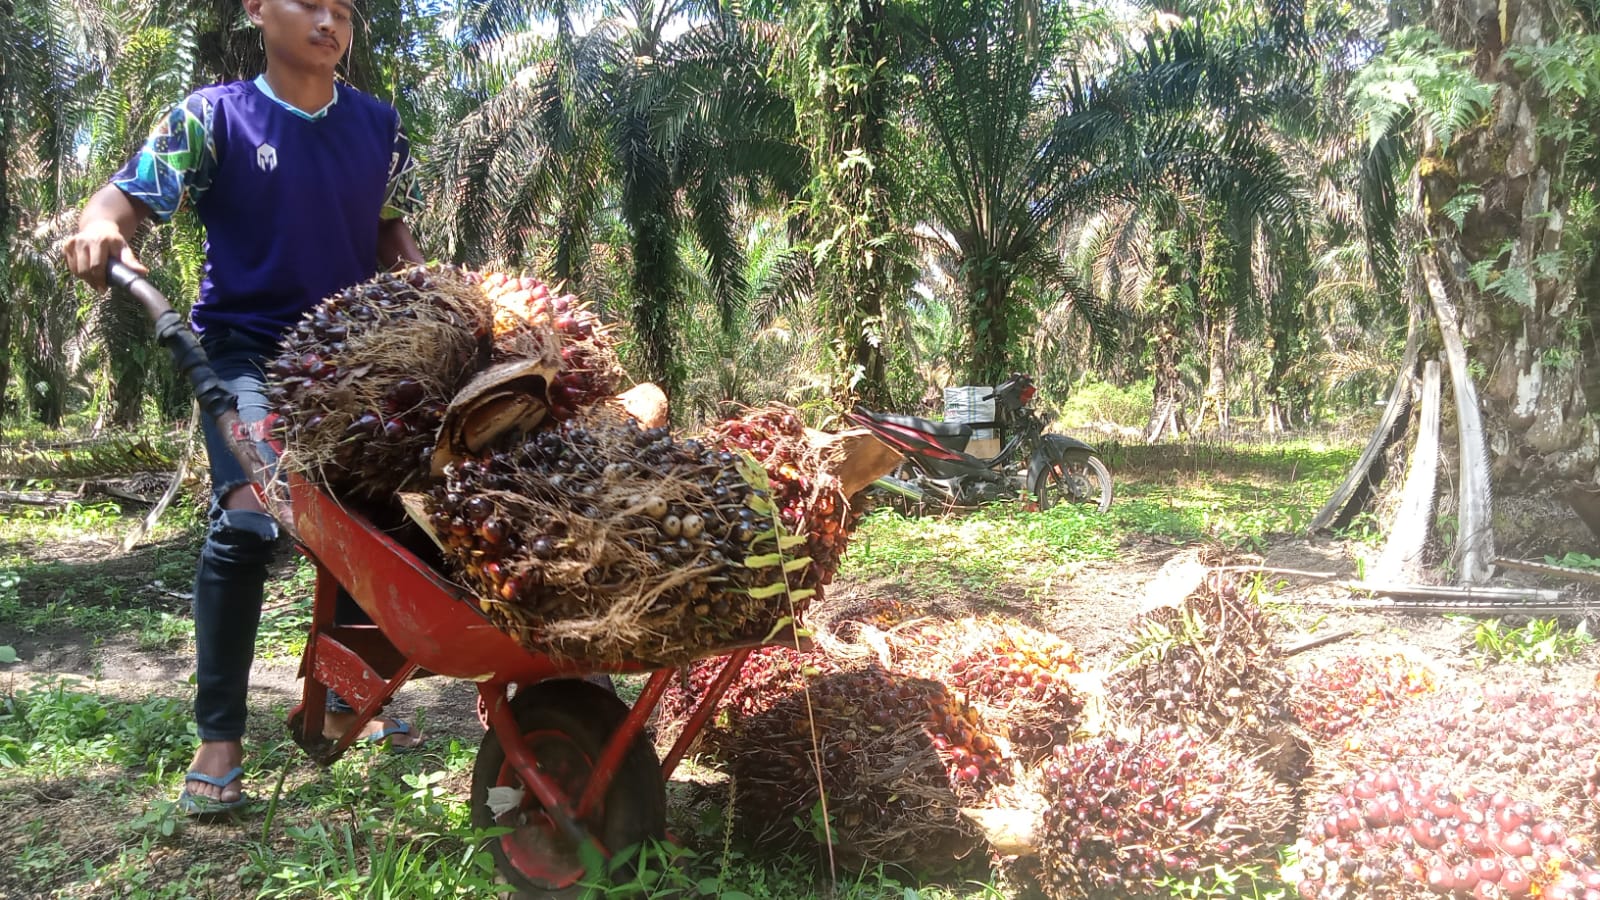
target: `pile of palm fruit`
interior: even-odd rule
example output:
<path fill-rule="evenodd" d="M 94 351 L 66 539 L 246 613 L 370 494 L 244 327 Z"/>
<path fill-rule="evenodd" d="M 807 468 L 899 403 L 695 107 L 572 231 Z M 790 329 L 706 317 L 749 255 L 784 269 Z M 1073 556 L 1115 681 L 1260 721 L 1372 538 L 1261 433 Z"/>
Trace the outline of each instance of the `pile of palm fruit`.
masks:
<path fill-rule="evenodd" d="M 1481 900 L 1532 897 L 1575 899 L 1600 895 L 1600 870 L 1596 870 L 1592 847 L 1569 836 L 1559 822 L 1546 817 L 1538 806 L 1505 791 L 1486 792 L 1470 781 L 1438 779 L 1406 767 L 1365 772 L 1340 786 L 1326 803 L 1315 809 L 1298 845 L 1297 890 L 1304 899 L 1446 897 Z"/>
<path fill-rule="evenodd" d="M 887 645 L 894 670 L 913 676 L 940 680 L 981 710 L 986 718 L 1004 732 L 1014 753 L 1026 765 L 1047 757 L 1055 745 L 1069 742 L 1080 727 L 1086 700 L 1071 682 L 1082 671 L 1081 659 L 1071 645 L 1059 638 L 1017 622 L 986 615 L 886 631 L 881 639 Z M 876 638 L 869 630 L 862 638 L 870 642 Z"/>
<path fill-rule="evenodd" d="M 1298 778 L 1309 752 L 1293 715 L 1293 684 L 1276 644 L 1277 623 L 1242 586 L 1238 575 L 1212 570 L 1198 589 L 1178 603 L 1158 607 L 1136 618 L 1130 627 L 1134 636 L 1121 672 L 1107 684 L 1111 702 L 1136 726 L 1180 725 L 1195 733 L 1231 743 L 1248 756 L 1260 758 L 1271 773 L 1291 781 Z"/>
<path fill-rule="evenodd" d="M 797 412 L 781 405 L 772 405 L 717 424 L 710 429 L 705 439 L 728 450 L 745 451 L 764 469 L 770 481 L 775 506 L 782 525 L 792 533 L 806 535 L 806 554 L 813 562 L 803 583 L 808 588 L 830 583 L 862 513 L 852 508 L 838 481 L 822 463 L 821 452 L 808 436 Z"/>
<path fill-rule="evenodd" d="M 693 439 L 677 440 L 664 428 L 645 429 L 626 416 L 603 407 L 594 407 L 506 449 L 448 465 L 444 483 L 432 490 L 425 507 L 450 563 L 475 589 L 489 618 L 532 650 L 599 663 L 637 662 L 668 665 L 687 661 L 709 649 L 763 639 L 785 618 L 794 618 L 813 592 L 802 586 L 813 561 L 800 554 L 809 537 L 789 534 L 776 519 L 775 495 L 761 469 L 732 452 Z"/>
<path fill-rule="evenodd" d="M 840 659 L 820 650 L 800 651 L 768 647 L 751 655 L 701 738 L 701 748 L 720 761 L 730 775 L 735 807 L 746 832 L 790 844 L 824 837 L 807 826 L 824 797 L 836 847 L 853 859 L 946 868 L 982 849 L 982 836 L 959 812 L 1011 777 L 1011 762 L 979 713 L 937 681 L 899 675 L 865 659 Z M 661 707 L 666 716 L 682 715 L 694 704 L 720 666 L 709 660 L 690 667 L 686 684 L 670 687 Z"/>
<path fill-rule="evenodd" d="M 269 401 L 279 417 L 277 434 L 284 443 L 283 465 L 342 495 L 363 500 L 382 500 L 426 477 L 438 429 L 451 398 L 490 360 L 493 311 L 469 273 L 449 267 L 414 267 L 343 290 L 314 307 L 287 336 L 267 372 Z"/>
<path fill-rule="evenodd" d="M 1485 688 L 1463 687 L 1425 697 L 1344 736 L 1338 744 L 1318 756 L 1317 767 L 1323 785 L 1343 785 L 1359 779 L 1363 773 L 1392 768 L 1463 793 L 1468 785 L 1489 793 L 1506 793 L 1534 804 L 1592 847 L 1600 836 L 1600 819 L 1592 798 L 1596 756 L 1600 748 L 1600 696 L 1591 690 L 1562 689 L 1511 679 Z"/>
<path fill-rule="evenodd" d="M 513 360 L 541 364 L 550 375 L 537 400 L 558 421 L 613 395 L 621 373 L 606 330 L 596 314 L 570 295 L 554 296 L 538 279 L 436 266 L 413 266 L 340 291 L 311 310 L 286 337 L 267 371 L 269 399 L 277 413 L 285 466 L 350 499 L 383 502 L 401 491 L 424 485 L 433 475 L 433 451 L 452 400 L 491 364 Z"/>
<path fill-rule="evenodd" d="M 480 290 L 492 306 L 495 338 L 494 356 L 497 361 L 543 358 L 552 335 L 558 346 L 560 367 L 548 388 L 549 412 L 558 422 L 573 418 L 579 411 L 611 397 L 621 384 L 622 371 L 605 325 L 593 310 L 572 294 L 554 295 L 546 284 L 532 277 L 493 272 L 481 275 Z"/>
<path fill-rule="evenodd" d="M 1057 748 L 1045 768 L 1045 802 L 1038 842 L 1043 886 L 1051 898 L 1171 896 L 1163 880 L 1190 878 L 1219 866 L 1227 871 L 1271 862 L 1293 821 L 1289 790 L 1244 756 L 1224 745 L 1194 738 L 1179 726 L 1166 726 L 1132 739 L 1104 737 Z"/>
<path fill-rule="evenodd" d="M 1305 665 L 1294 669 L 1293 711 L 1298 723 L 1312 736 L 1322 741 L 1329 741 L 1377 716 L 1396 710 L 1414 699 L 1439 689 L 1434 674 L 1428 667 L 1402 654 L 1387 654 L 1379 656 L 1344 656 L 1330 661 Z"/>

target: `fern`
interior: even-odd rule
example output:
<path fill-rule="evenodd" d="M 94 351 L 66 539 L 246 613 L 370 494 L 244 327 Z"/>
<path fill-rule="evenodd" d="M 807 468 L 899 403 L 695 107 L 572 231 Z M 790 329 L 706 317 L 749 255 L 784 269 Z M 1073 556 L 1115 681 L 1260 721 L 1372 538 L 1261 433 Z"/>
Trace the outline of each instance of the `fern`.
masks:
<path fill-rule="evenodd" d="M 1425 29 L 1409 28 L 1396 31 L 1384 54 L 1370 63 L 1353 80 L 1349 92 L 1355 110 L 1366 125 L 1366 130 L 1373 147 L 1409 115 L 1415 115 L 1426 124 L 1441 146 L 1448 148 L 1457 134 L 1476 121 L 1491 104 L 1494 87 L 1478 80 L 1468 68 L 1468 54 L 1443 49 L 1437 36 Z"/>

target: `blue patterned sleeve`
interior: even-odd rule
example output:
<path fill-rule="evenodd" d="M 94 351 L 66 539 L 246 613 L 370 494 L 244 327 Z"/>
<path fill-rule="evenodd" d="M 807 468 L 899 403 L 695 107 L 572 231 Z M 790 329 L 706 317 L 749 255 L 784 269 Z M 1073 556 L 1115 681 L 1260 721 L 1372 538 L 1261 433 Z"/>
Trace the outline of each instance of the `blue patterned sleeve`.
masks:
<path fill-rule="evenodd" d="M 417 178 L 415 161 L 411 154 L 409 143 L 397 113 L 396 115 L 394 147 L 391 156 L 388 178 L 388 184 L 381 216 L 383 220 L 401 219 L 418 211 L 422 208 L 422 198 Z"/>
<path fill-rule="evenodd" d="M 217 168 L 216 151 L 213 135 L 215 108 L 207 98 L 198 93 L 191 95 L 159 121 L 138 153 L 109 182 L 129 196 L 145 203 L 160 221 L 167 221 L 187 202 L 192 207 L 208 189 Z"/>

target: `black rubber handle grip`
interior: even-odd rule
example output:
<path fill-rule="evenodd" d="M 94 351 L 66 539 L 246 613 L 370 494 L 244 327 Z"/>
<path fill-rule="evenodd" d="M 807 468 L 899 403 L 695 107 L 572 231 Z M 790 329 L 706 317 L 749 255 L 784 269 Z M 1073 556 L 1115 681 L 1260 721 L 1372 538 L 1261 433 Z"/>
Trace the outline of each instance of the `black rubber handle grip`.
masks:
<path fill-rule="evenodd" d="M 126 291 L 142 305 L 154 324 L 158 342 L 170 352 L 181 374 L 189 380 L 203 412 L 215 421 L 236 410 L 236 397 L 225 388 L 217 377 L 195 335 L 159 290 L 153 284 L 120 260 L 114 259 L 107 264 L 107 281 L 112 286 Z"/>

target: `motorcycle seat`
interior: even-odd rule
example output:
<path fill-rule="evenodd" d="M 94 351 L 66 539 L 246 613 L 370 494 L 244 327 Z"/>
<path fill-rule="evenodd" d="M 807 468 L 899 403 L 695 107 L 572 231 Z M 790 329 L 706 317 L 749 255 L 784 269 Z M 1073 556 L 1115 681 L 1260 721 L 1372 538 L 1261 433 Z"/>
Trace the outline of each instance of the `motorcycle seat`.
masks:
<path fill-rule="evenodd" d="M 912 416 L 891 413 L 871 412 L 870 416 L 879 421 L 941 437 L 955 437 L 971 439 L 973 432 L 972 426 L 966 424 L 937 422 Z"/>

